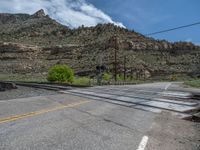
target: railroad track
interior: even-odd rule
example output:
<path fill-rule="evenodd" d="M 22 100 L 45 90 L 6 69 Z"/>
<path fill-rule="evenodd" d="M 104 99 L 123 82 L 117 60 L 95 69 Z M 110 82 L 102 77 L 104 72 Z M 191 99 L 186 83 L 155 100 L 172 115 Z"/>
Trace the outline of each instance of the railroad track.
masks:
<path fill-rule="evenodd" d="M 43 89 L 56 91 L 65 90 L 69 90 L 73 88 L 83 88 L 88 87 L 90 86 L 78 85 L 71 85 L 63 83 L 56 83 L 40 82 L 27 82 L 11 81 L 0 81 L 0 83 L 4 84 L 8 84 L 9 85 L 14 84 L 19 86 L 23 86 L 37 88 Z"/>
<path fill-rule="evenodd" d="M 109 88 L 105 86 L 104 88 L 82 88 L 88 86 L 73 86 L 65 84 L 56 84 L 32 82 L 0 82 L 6 84 L 15 84 L 21 86 L 31 87 L 62 92 L 63 93 L 70 94 L 91 99 L 97 100 L 124 106 L 127 107 L 131 107 L 137 109 L 141 109 L 147 111 L 155 112 L 159 112 L 166 111 L 171 112 L 180 118 L 195 121 L 200 121 L 200 102 L 198 103 L 200 99 L 200 93 L 195 93 L 175 91 L 167 91 L 163 92 L 159 91 L 152 91 L 132 89 L 128 90 L 124 89 Z M 197 102 L 191 102 L 186 100 L 193 100 Z"/>
<path fill-rule="evenodd" d="M 96 100 L 101 101 L 103 101 L 132 108 L 139 109 L 156 113 L 160 113 L 164 111 L 169 112 L 176 116 L 177 116 L 182 119 L 185 119 L 195 121 L 200 121 L 200 103 L 198 100 L 194 100 L 193 95 L 189 93 L 168 91 L 164 92 L 146 91 L 141 92 L 141 91 L 134 90 L 131 92 L 130 91 L 126 92 L 121 89 L 120 90 L 114 89 L 110 89 L 105 87 L 105 89 L 97 89 L 93 88 L 83 89 L 75 89 L 66 91 L 62 91 L 63 93 L 70 94 L 78 96 Z"/>

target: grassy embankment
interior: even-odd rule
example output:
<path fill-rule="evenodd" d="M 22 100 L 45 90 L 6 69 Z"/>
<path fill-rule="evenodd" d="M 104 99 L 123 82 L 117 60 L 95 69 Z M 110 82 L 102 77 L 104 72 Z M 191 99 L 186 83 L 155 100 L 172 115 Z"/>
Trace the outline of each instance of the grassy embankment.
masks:
<path fill-rule="evenodd" d="M 48 82 L 46 78 L 47 75 L 39 74 L 30 75 L 28 74 L 25 75 L 21 74 L 0 74 L 0 81 L 12 81 L 27 82 L 37 82 L 44 83 Z M 91 79 L 87 77 L 79 77 L 74 79 L 73 85 L 83 85 L 88 86 L 95 82 L 94 79 Z"/>
<path fill-rule="evenodd" d="M 200 79 L 192 79 L 194 80 L 185 81 L 184 83 L 189 86 L 197 88 L 200 88 Z"/>
<path fill-rule="evenodd" d="M 11 81 L 28 82 L 34 82 L 47 83 L 47 75 L 41 74 L 33 74 L 35 75 L 29 74 L 0 74 L 0 81 Z M 96 78 L 82 77 L 75 77 L 74 81 L 73 81 L 72 85 L 77 85 L 86 86 L 95 85 L 97 84 L 97 80 Z M 128 83 L 130 82 L 134 84 L 143 83 L 147 82 L 148 81 L 136 80 L 137 79 L 130 80 L 128 77 L 126 81 Z M 103 79 L 102 82 L 104 84 L 110 84 L 114 83 L 114 79 Z M 117 76 L 118 83 L 123 82 L 124 82 L 123 78 L 119 76 Z"/>
<path fill-rule="evenodd" d="M 24 75 L 20 74 L 0 74 L 0 81 L 15 81 L 32 82 L 48 82 L 46 78 L 47 75 L 39 74 L 30 75 L 28 74 Z M 192 86 L 190 87 L 200 88 L 200 79 L 184 78 L 183 80 L 182 78 L 180 79 L 173 80 L 167 79 L 161 79 L 143 80 L 145 81 L 139 80 L 135 80 L 129 81 L 128 78 L 126 82 L 130 82 L 134 83 L 135 81 L 135 84 L 144 83 L 155 82 L 155 81 L 159 82 L 166 81 L 184 81 L 185 85 Z M 92 79 L 88 77 L 78 77 L 74 79 L 73 85 L 94 85 L 96 81 L 96 79 Z M 123 82 L 123 80 L 122 79 L 118 79 L 118 82 Z M 106 82 L 105 80 L 104 82 Z"/>

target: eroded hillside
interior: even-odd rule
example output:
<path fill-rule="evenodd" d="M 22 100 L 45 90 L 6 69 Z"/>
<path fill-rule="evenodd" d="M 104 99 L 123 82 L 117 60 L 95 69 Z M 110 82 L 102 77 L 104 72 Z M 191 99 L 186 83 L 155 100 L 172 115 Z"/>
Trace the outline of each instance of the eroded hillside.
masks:
<path fill-rule="evenodd" d="M 147 77 L 159 75 L 182 74 L 196 76 L 200 76 L 200 47 L 196 46 L 192 43 L 184 42 L 171 43 L 166 41 L 160 41 L 148 38 L 138 33 L 122 28 L 110 24 L 98 25 L 94 27 L 81 27 L 77 29 L 71 29 L 60 24 L 43 13 L 43 9 L 32 15 L 22 14 L 0 14 L 0 72 L 5 73 L 46 73 L 49 67 L 55 64 L 69 64 L 74 69 L 77 74 L 95 75 L 96 64 L 97 65 L 101 63 L 107 66 L 108 70 L 112 72 L 115 64 L 115 51 L 117 55 L 116 59 L 118 73 L 122 73 L 125 69 L 128 75 L 133 75 L 141 74 Z"/>

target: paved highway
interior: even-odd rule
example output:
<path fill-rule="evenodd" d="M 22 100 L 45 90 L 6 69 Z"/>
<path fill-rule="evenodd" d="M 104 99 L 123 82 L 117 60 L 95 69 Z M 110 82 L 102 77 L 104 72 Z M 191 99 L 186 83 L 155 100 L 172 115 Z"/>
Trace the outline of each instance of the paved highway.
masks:
<path fill-rule="evenodd" d="M 183 92 L 172 92 L 173 87 L 178 85 L 171 85 L 171 83 L 157 83 L 131 86 L 113 86 L 97 87 L 85 89 L 75 89 L 68 91 L 63 91 L 59 94 L 43 96 L 22 98 L 9 100 L 0 100 L 0 150 L 89 150 L 200 150 L 200 124 L 195 122 L 188 121 L 181 119 L 179 114 L 185 114 L 190 115 L 194 113 L 198 107 L 198 101 L 189 99 L 191 93 Z"/>

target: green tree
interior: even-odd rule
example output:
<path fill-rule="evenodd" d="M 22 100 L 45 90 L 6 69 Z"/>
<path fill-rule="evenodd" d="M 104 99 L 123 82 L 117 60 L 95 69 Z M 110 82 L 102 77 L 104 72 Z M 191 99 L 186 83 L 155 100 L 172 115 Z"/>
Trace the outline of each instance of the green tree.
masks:
<path fill-rule="evenodd" d="M 47 80 L 51 82 L 65 82 L 72 83 L 74 80 L 74 72 L 69 66 L 65 65 L 56 65 L 52 67 L 49 70 Z"/>

